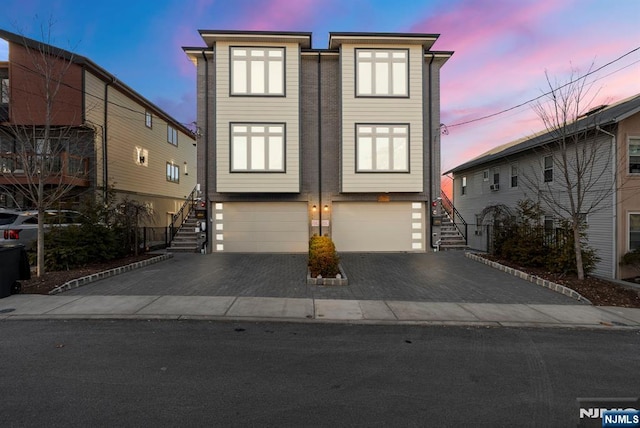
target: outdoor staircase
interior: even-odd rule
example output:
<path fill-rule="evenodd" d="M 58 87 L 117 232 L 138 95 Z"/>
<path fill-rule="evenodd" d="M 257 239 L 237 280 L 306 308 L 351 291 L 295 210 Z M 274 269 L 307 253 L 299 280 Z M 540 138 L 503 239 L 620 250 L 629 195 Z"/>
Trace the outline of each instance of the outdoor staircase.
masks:
<path fill-rule="evenodd" d="M 195 213 L 192 209 L 192 211 L 183 223 L 171 241 L 170 245 L 167 249 L 168 252 L 194 253 L 199 252 L 198 237 L 200 232 L 196 230 L 199 221 L 196 218 Z"/>
<path fill-rule="evenodd" d="M 440 242 L 439 249 L 443 251 L 450 250 L 463 250 L 467 248 L 467 241 L 454 223 L 446 211 L 442 218 L 440 233 Z"/>

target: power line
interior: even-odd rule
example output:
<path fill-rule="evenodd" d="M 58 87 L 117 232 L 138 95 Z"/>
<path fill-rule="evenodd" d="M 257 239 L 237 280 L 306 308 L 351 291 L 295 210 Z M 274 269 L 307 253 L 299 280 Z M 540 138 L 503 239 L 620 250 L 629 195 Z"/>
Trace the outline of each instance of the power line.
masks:
<path fill-rule="evenodd" d="M 596 69 L 593 70 L 550 91 L 544 93 L 536 97 L 509 108 L 491 114 L 461 122 L 447 125 L 447 128 L 451 128 L 477 122 L 483 120 L 497 116 L 508 112 L 524 106 L 551 94 L 555 90 L 561 89 L 587 77 L 609 66 L 631 54 L 639 50 L 640 50 L 640 46 L 605 64 Z"/>

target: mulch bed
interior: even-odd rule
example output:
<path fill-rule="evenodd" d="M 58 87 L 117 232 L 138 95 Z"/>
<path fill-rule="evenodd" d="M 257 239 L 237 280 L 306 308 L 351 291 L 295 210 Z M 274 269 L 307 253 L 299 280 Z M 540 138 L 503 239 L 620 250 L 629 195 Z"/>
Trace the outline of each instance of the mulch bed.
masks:
<path fill-rule="evenodd" d="M 47 294 L 55 288 L 71 280 L 111 269 L 155 257 L 157 255 L 151 254 L 142 254 L 144 255 L 132 256 L 88 265 L 84 267 L 62 271 L 47 272 L 39 278 L 33 272 L 30 280 L 20 280 L 22 294 Z"/>
<path fill-rule="evenodd" d="M 637 289 L 627 288 L 611 282 L 588 276 L 583 280 L 579 280 L 575 274 L 557 274 L 549 272 L 542 268 L 521 267 L 516 264 L 491 255 L 484 254 L 478 255 L 490 260 L 545 279 L 572 289 L 591 301 L 594 305 L 601 306 L 612 306 L 636 308 L 640 308 L 640 293 Z"/>

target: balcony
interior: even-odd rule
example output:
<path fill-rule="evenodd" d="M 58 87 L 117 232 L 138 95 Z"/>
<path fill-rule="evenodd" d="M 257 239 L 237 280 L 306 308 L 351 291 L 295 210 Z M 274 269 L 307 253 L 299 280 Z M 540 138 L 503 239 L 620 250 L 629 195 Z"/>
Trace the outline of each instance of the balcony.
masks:
<path fill-rule="evenodd" d="M 0 185 L 27 185 L 31 182 L 37 183 L 38 182 L 25 171 L 37 171 L 37 162 L 46 162 L 45 168 L 51 172 L 47 174 L 44 184 L 55 185 L 71 185 L 81 187 L 90 187 L 89 166 L 89 158 L 72 155 L 64 152 L 57 156 L 38 157 L 34 155 L 30 156 L 22 154 L 8 153 L 0 153 Z"/>

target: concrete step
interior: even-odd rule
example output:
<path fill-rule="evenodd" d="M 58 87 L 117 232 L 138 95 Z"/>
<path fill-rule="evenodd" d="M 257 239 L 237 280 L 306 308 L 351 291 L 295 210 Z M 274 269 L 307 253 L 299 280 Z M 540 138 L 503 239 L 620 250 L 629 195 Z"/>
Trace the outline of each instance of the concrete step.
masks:
<path fill-rule="evenodd" d="M 169 252 L 180 253 L 195 253 L 199 252 L 197 247 L 172 247 L 174 246 L 167 248 L 168 253 Z"/>

